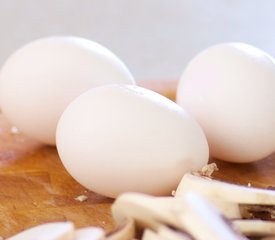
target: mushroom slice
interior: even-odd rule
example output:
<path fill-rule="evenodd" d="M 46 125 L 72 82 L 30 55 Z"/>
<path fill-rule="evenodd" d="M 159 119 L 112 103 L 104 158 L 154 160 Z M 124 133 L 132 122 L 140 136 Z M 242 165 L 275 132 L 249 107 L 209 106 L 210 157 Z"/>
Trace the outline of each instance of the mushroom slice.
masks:
<path fill-rule="evenodd" d="M 145 229 L 143 234 L 142 236 L 142 240 L 168 240 L 166 239 L 173 240 L 190 240 L 194 239 L 190 237 L 181 233 L 179 233 L 170 228 L 163 225 L 162 225 L 157 232 L 154 231 L 150 229 Z"/>
<path fill-rule="evenodd" d="M 34 240 L 32 239 L 39 240 L 46 240 L 44 239 L 51 240 L 74 240 L 75 238 L 75 231 L 74 224 L 71 222 L 56 222 L 52 223 L 48 223 L 40 225 L 37 226 L 26 230 L 19 233 L 9 238 L 6 239 L 9 240 Z"/>
<path fill-rule="evenodd" d="M 81 228 L 76 230 L 75 233 L 76 240 L 104 240 L 105 238 L 105 233 L 103 229 L 98 227 L 84 227 L 86 228 Z"/>
<path fill-rule="evenodd" d="M 146 229 L 143 234 L 141 240 L 168 240 L 164 238 L 152 230 L 150 229 Z"/>
<path fill-rule="evenodd" d="M 275 239 L 275 222 L 273 221 L 254 220 L 249 220 L 234 220 L 233 222 L 233 226 L 245 235 L 248 236 L 256 237 L 259 236 L 273 236 Z"/>
<path fill-rule="evenodd" d="M 133 218 L 137 224 L 138 227 L 143 228 L 148 227 L 156 231 L 157 231 L 160 222 L 161 223 L 180 229 L 184 230 L 184 227 L 180 224 L 171 210 L 171 208 L 176 208 L 180 211 L 181 208 L 185 208 L 182 199 L 176 199 L 172 197 L 153 197 L 148 195 L 137 193 L 124 193 L 118 197 L 112 206 L 112 211 L 114 219 L 119 223 L 126 221 L 124 220 L 128 218 Z"/>
<path fill-rule="evenodd" d="M 135 236 L 135 227 L 134 220 L 132 219 L 125 219 L 127 220 L 123 223 L 120 223 L 119 227 L 113 232 L 112 232 L 108 234 L 106 239 L 109 240 L 129 240 L 134 238 Z"/>
<path fill-rule="evenodd" d="M 159 236 L 160 236 L 164 239 L 175 240 L 192 240 L 191 236 L 183 232 L 175 230 L 176 229 L 171 229 L 171 228 L 164 225 L 162 225 L 158 227 L 158 231 L 157 232 Z"/>
<path fill-rule="evenodd" d="M 185 232 L 193 236 L 197 240 L 203 240 L 207 239 L 216 240 L 234 240 L 247 239 L 234 231 L 230 224 L 224 219 L 215 207 L 214 207 L 198 194 L 193 192 L 185 192 L 181 198 L 161 197 L 152 197 L 142 194 L 126 193 L 117 198 L 112 208 L 113 215 L 118 223 L 122 221 L 126 218 L 132 218 L 136 221 L 137 225 L 144 229 L 149 228 L 157 233 L 161 230 L 160 226 L 165 225 L 179 232 Z"/>
<path fill-rule="evenodd" d="M 203 195 L 212 200 L 215 199 L 219 199 L 224 201 L 237 203 L 240 204 L 252 204 L 271 205 L 275 205 L 275 190 L 269 190 L 257 188 L 243 186 L 224 182 L 207 178 L 188 173 L 183 176 L 183 177 L 175 193 L 175 196 L 178 196 L 182 194 L 182 192 L 189 191 L 194 191 L 198 192 Z"/>
<path fill-rule="evenodd" d="M 218 211 L 214 206 L 198 194 L 194 192 L 186 192 L 183 196 L 185 206 L 185 210 L 181 212 L 176 213 L 178 220 L 183 223 L 186 228 L 187 232 L 191 235 L 197 240 L 203 240 L 207 239 L 216 240 L 242 240 L 247 239 L 239 233 L 235 231 L 229 221 L 226 220 Z"/>
<path fill-rule="evenodd" d="M 243 218 L 243 214 L 242 207 L 246 208 L 253 207 L 253 205 L 275 205 L 275 191 L 249 187 L 228 183 L 208 178 L 187 173 L 183 177 L 174 195 L 177 197 L 181 196 L 185 192 L 190 191 L 194 191 L 200 193 L 213 203 L 216 207 L 220 209 L 223 214 L 230 219 Z"/>
<path fill-rule="evenodd" d="M 182 179 L 177 189 L 174 194 L 175 198 L 180 197 L 186 192 L 191 191 L 197 192 L 205 197 L 217 207 L 227 218 L 232 219 L 237 219 L 242 218 L 238 203 L 234 202 L 231 202 L 224 198 L 224 196 L 218 196 L 222 195 L 221 190 L 220 184 L 225 184 L 227 187 L 227 183 L 220 182 L 212 179 L 187 173 Z"/>

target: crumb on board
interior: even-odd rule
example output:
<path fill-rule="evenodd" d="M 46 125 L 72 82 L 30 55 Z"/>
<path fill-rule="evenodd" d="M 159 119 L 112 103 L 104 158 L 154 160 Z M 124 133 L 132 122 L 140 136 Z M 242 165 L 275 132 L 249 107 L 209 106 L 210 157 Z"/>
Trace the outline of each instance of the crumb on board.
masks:
<path fill-rule="evenodd" d="M 249 181 L 247 185 L 249 187 L 251 187 L 251 183 Z"/>
<path fill-rule="evenodd" d="M 74 198 L 76 201 L 83 202 L 87 200 L 88 198 L 88 196 L 84 195 L 80 195 L 78 196 L 75 198 Z"/>
<path fill-rule="evenodd" d="M 211 178 L 213 173 L 214 172 L 219 170 L 216 163 L 210 163 L 212 164 L 208 164 L 204 166 L 201 170 L 197 172 L 193 172 L 194 175 L 202 176 L 204 177 Z"/>

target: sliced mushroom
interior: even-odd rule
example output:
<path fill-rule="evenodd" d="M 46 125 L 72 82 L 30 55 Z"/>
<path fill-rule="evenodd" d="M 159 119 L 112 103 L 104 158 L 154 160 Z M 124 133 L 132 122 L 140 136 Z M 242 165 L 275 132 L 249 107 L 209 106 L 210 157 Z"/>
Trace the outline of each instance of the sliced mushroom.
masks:
<path fill-rule="evenodd" d="M 42 239 L 53 240 L 75 240 L 75 231 L 74 224 L 71 222 L 55 222 L 53 223 L 48 223 L 40 225 L 37 226 L 26 230 L 21 232 L 14 236 L 9 238 L 6 239 L 8 240 L 34 240 L 32 239 L 38 240 Z"/>
<path fill-rule="evenodd" d="M 109 234 L 108 235 L 106 239 L 109 240 L 130 240 L 134 239 L 136 231 L 135 232 L 135 227 L 134 220 L 130 218 L 125 221 L 126 222 L 120 223 L 120 224 L 118 228 L 113 232 Z"/>
<path fill-rule="evenodd" d="M 275 222 L 271 221 L 266 221 L 260 220 L 254 219 L 256 220 L 250 219 L 248 220 L 234 220 L 233 223 L 234 226 L 245 235 L 248 236 L 254 236 L 252 237 L 261 236 L 271 236 L 275 237 Z"/>
<path fill-rule="evenodd" d="M 175 227 L 179 229 L 183 229 L 183 225 L 182 227 L 177 220 L 171 210 L 171 207 L 183 208 L 182 200 L 171 197 L 153 197 L 148 195 L 136 193 L 126 193 L 119 196 L 116 200 L 112 206 L 112 210 L 113 216 L 118 223 L 124 222 L 128 218 L 133 218 L 139 227 L 144 228 L 148 227 L 156 231 L 157 231 L 160 222 L 161 223 L 166 224 Z"/>
<path fill-rule="evenodd" d="M 166 239 L 173 240 L 191 240 L 193 239 L 186 235 L 163 225 L 161 225 L 156 233 L 155 231 L 154 231 L 150 229 L 145 229 L 145 230 L 142 236 L 142 240 L 168 240 Z"/>
<path fill-rule="evenodd" d="M 75 233 L 75 239 L 78 240 L 104 240 L 105 238 L 105 233 L 103 229 L 98 227 L 84 227 L 86 228 L 81 228 L 76 230 Z"/>
<path fill-rule="evenodd" d="M 175 193 L 175 196 L 178 196 L 182 194 L 182 192 L 191 191 L 189 190 L 198 192 L 203 195 L 212 200 L 219 199 L 224 201 L 236 203 L 241 204 L 252 204 L 271 205 L 275 205 L 275 191 L 243 186 L 210 179 L 211 178 L 206 178 L 202 176 L 198 176 L 190 173 L 186 173 L 183 177 Z"/>
<path fill-rule="evenodd" d="M 239 234 L 235 232 L 231 226 L 210 203 L 196 193 L 187 192 L 183 194 L 181 198 L 161 197 L 153 197 L 142 194 L 127 193 L 120 196 L 115 202 L 112 209 L 114 218 L 119 222 L 124 220 L 126 218 L 133 218 L 139 226 L 150 229 L 157 233 L 160 231 L 160 227 L 164 225 L 171 227 L 180 232 L 186 232 L 191 235 L 197 240 L 203 240 L 207 239 L 216 240 L 235 240 L 246 239 Z"/>
<path fill-rule="evenodd" d="M 191 236 L 190 236 L 187 234 L 180 231 L 178 231 L 175 229 L 171 229 L 171 228 L 164 225 L 162 225 L 158 227 L 158 232 L 157 230 L 158 235 L 162 237 L 163 239 L 176 240 L 192 240 Z"/>
<path fill-rule="evenodd" d="M 150 229 L 146 229 L 144 232 L 143 237 L 142 235 L 142 240 L 168 240 L 162 237 L 152 230 Z"/>
<path fill-rule="evenodd" d="M 188 233 L 189 233 L 197 240 L 203 240 L 207 239 L 216 240 L 242 240 L 247 239 L 239 233 L 234 230 L 229 221 L 224 218 L 217 210 L 214 206 L 203 198 L 198 194 L 194 192 L 186 192 L 182 197 L 184 198 L 185 210 L 177 213 L 177 218 L 186 228 Z"/>
<path fill-rule="evenodd" d="M 188 191 L 194 191 L 199 193 L 205 196 L 209 200 L 217 207 L 218 207 L 225 216 L 231 219 L 243 218 L 244 211 L 239 207 L 249 208 L 250 204 L 252 208 L 255 205 L 275 205 L 275 191 L 249 187 L 242 186 L 238 185 L 210 179 L 205 177 L 187 173 L 183 177 L 175 193 L 175 197 L 179 197 L 183 194 Z"/>

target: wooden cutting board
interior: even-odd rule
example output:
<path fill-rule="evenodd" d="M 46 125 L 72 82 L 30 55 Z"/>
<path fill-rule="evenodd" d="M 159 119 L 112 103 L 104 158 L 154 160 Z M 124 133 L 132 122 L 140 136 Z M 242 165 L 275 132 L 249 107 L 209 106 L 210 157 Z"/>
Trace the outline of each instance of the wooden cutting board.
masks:
<path fill-rule="evenodd" d="M 55 147 L 46 146 L 28 138 L 19 133 L 0 115 L 0 236 L 7 237 L 32 226 L 47 222 L 71 220 L 75 223 L 77 227 L 83 227 L 92 225 L 102 227 L 107 231 L 113 230 L 115 225 L 110 212 L 110 208 L 112 200 L 87 190 L 71 178 L 62 166 Z M 217 160 L 210 160 L 216 162 L 220 170 L 214 174 L 215 178 L 231 182 L 266 188 L 270 186 L 275 186 L 275 154 L 263 160 L 253 163 L 240 165 L 236 164 L 224 163 Z M 147 81 L 139 82 L 139 85 L 152 89 L 174 100 L 177 81 L 163 81 Z M 77 197 L 82 195 L 87 196 L 87 200 L 83 201 L 77 200 Z"/>

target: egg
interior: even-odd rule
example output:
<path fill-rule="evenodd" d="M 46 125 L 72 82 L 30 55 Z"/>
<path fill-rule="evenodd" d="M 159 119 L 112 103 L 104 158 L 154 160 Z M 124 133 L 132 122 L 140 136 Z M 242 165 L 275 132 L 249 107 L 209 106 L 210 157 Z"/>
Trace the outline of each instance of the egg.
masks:
<path fill-rule="evenodd" d="M 55 140 L 56 126 L 59 119 L 66 106 L 76 97 L 90 88 L 101 85 L 113 83 L 134 84 L 135 82 L 132 75 L 122 61 L 108 49 L 95 42 L 82 38 L 71 36 L 54 36 L 36 40 L 22 47 L 9 57 L 2 67 L 0 75 L 0 102 L 1 108 L 6 118 L 22 132 L 44 143 L 55 145 Z"/>
<path fill-rule="evenodd" d="M 208 140 L 210 151 L 212 157 L 231 162 L 241 163 L 250 162 L 265 158 L 275 151 L 275 70 L 274 59 L 262 50 L 248 44 L 242 43 L 222 43 L 208 48 L 203 51 L 193 58 L 187 66 L 182 75 L 177 90 L 177 103 L 183 107 L 186 111 L 196 119 L 204 131 Z"/>
<path fill-rule="evenodd" d="M 57 127 L 56 140 L 59 155 L 63 164 L 72 177 L 85 187 L 97 193 L 113 198 L 124 192 L 131 191 L 140 192 L 157 195 L 170 195 L 172 190 L 174 190 L 185 172 L 201 169 L 208 162 L 208 145 L 204 134 L 197 122 L 186 113 L 180 106 L 155 92 L 137 86 L 116 84 L 107 85 L 91 89 L 82 94 L 71 103 L 62 114 Z"/>

